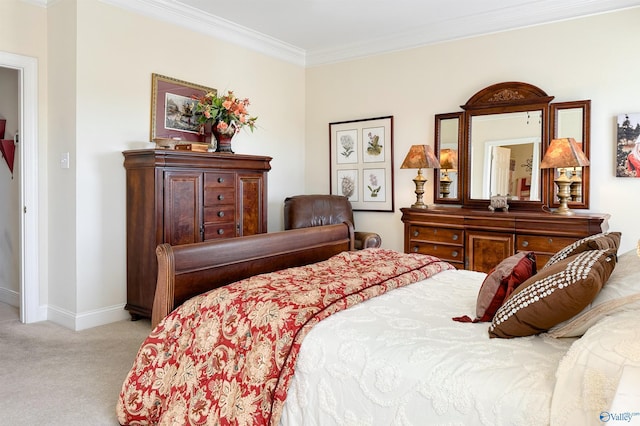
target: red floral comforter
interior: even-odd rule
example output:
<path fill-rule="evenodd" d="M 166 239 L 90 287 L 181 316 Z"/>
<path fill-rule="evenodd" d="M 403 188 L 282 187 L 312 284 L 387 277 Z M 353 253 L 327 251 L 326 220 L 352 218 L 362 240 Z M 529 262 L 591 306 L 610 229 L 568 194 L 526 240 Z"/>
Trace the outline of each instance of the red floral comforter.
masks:
<path fill-rule="evenodd" d="M 163 320 L 145 340 L 123 385 L 117 405 L 118 421 L 124 425 L 150 424 L 175 425 L 278 425 L 300 345 L 313 325 L 332 314 L 390 290 L 422 280 L 453 266 L 434 257 L 420 254 L 406 254 L 384 249 L 368 249 L 339 254 L 323 262 L 252 277 L 198 296 L 186 302 Z"/>

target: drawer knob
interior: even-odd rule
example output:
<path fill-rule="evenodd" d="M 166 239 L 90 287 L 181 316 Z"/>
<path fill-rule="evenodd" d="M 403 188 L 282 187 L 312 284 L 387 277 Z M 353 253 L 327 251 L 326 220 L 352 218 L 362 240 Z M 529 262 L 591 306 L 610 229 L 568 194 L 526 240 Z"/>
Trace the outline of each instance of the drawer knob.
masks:
<path fill-rule="evenodd" d="M 458 257 L 458 252 L 459 251 L 455 250 L 452 252 L 452 256 L 454 257 Z"/>
<path fill-rule="evenodd" d="M 416 237 L 419 235 L 419 232 L 416 230 L 413 231 L 413 236 Z"/>
<path fill-rule="evenodd" d="M 453 241 L 457 241 L 459 237 L 458 234 L 454 234 L 452 237 Z"/>
<path fill-rule="evenodd" d="M 224 234 L 224 229 L 218 229 L 217 232 L 217 234 L 221 235 Z"/>
<path fill-rule="evenodd" d="M 224 178 L 222 177 L 218 177 L 217 181 L 219 182 L 217 183 L 222 183 L 224 182 Z"/>
<path fill-rule="evenodd" d="M 217 199 L 221 201 L 222 200 L 224 200 L 224 195 L 221 194 L 217 196 Z"/>
<path fill-rule="evenodd" d="M 414 246 L 412 249 L 413 252 L 416 253 L 418 252 L 418 246 Z"/>
<path fill-rule="evenodd" d="M 551 238 L 549 238 L 548 241 L 549 244 L 552 244 L 553 243 L 553 239 Z"/>
<path fill-rule="evenodd" d="M 529 243 L 529 242 L 525 240 L 525 241 L 522 242 L 522 246 L 524 247 L 528 247 Z"/>
<path fill-rule="evenodd" d="M 219 211 L 217 215 L 219 216 L 217 217 L 224 217 L 225 213 L 223 211 Z"/>

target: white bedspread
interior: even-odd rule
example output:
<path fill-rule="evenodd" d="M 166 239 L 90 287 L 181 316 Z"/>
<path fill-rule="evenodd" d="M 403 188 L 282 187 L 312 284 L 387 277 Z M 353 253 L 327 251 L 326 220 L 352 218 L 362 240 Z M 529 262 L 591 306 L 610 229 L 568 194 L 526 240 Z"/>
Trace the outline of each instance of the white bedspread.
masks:
<path fill-rule="evenodd" d="M 541 336 L 512 339 L 488 339 L 488 323 L 461 323 L 452 321 L 452 317 L 464 315 L 475 316 L 476 296 L 485 274 L 468 271 L 445 271 L 430 279 L 388 293 L 331 316 L 314 327 L 303 343 L 284 409 L 281 425 L 493 425 L 544 425 L 550 422 L 550 407 L 557 365 L 575 339 L 557 339 Z"/>

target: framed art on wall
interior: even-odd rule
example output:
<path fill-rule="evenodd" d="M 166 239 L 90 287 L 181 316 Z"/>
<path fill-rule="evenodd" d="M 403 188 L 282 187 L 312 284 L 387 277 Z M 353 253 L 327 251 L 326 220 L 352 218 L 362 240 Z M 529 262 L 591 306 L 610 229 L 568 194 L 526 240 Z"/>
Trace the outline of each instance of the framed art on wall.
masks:
<path fill-rule="evenodd" d="M 153 73 L 152 79 L 151 124 L 150 138 L 153 142 L 157 139 L 171 139 L 201 142 L 205 141 L 205 135 L 201 133 L 200 126 L 195 117 L 194 112 L 197 101 L 194 97 L 200 97 L 210 92 L 217 93 L 215 89 Z"/>
<path fill-rule="evenodd" d="M 330 143 L 330 193 L 336 195 L 345 195 L 352 204 L 353 210 L 390 212 L 394 211 L 393 176 L 393 116 L 329 123 Z"/>
<path fill-rule="evenodd" d="M 635 177 L 640 178 L 640 113 L 620 114 L 617 119 L 616 164 L 616 177 Z"/>

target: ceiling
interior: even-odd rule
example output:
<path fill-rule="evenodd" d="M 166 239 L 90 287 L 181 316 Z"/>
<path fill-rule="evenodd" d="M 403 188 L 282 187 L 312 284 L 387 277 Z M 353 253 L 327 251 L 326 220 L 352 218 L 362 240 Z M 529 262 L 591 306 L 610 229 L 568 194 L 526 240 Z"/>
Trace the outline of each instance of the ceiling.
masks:
<path fill-rule="evenodd" d="M 105 2 L 184 25 L 245 46 L 307 66 L 340 61 L 451 40 L 613 11 L 640 5 L 640 0 L 233 0 L 100 0 Z"/>

